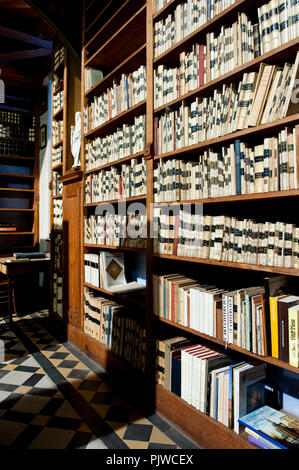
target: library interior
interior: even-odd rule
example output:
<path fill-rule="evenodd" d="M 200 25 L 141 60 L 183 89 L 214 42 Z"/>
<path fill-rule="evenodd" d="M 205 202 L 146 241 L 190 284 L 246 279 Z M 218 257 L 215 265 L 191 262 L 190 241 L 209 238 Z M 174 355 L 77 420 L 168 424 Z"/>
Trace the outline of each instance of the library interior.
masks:
<path fill-rule="evenodd" d="M 56 449 L 147 450 L 153 453 L 216 450 L 299 450 L 299 213 L 299 0 L 77 0 L 0 0 L 0 449 Z"/>

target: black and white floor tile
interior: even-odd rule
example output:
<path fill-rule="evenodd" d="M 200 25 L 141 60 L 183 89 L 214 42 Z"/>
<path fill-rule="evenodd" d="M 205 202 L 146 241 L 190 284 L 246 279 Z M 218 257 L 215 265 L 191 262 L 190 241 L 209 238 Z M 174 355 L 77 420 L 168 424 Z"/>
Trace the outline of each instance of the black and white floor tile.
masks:
<path fill-rule="evenodd" d="M 62 344 L 53 337 L 45 327 L 47 311 L 21 317 L 15 317 L 12 327 L 0 316 L 0 448 L 21 449 L 197 449 L 196 445 L 156 414 L 144 417 L 109 385 L 105 373 L 97 364 L 68 342 Z"/>

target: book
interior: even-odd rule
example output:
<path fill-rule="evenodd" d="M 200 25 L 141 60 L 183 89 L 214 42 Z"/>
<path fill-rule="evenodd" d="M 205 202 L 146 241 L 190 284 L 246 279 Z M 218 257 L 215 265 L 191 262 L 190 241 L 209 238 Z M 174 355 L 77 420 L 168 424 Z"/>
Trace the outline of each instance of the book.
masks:
<path fill-rule="evenodd" d="M 289 350 L 288 327 L 288 310 L 289 308 L 299 304 L 299 297 L 294 295 L 290 295 L 285 297 L 278 300 L 277 311 L 278 309 L 278 353 L 279 359 L 285 362 L 289 362 Z"/>
<path fill-rule="evenodd" d="M 289 364 L 295 367 L 299 368 L 299 305 L 295 305 L 288 309 L 288 327 L 289 349 Z"/>
<path fill-rule="evenodd" d="M 248 387 L 261 381 L 265 379 L 266 375 L 267 364 L 262 364 L 256 365 L 248 363 L 244 363 L 243 365 L 237 366 L 233 369 L 234 411 L 234 428 L 235 432 L 239 434 L 240 429 L 239 424 L 239 418 L 248 413 L 249 410 L 253 403 L 248 402 Z"/>
<path fill-rule="evenodd" d="M 279 447 L 283 449 L 298 449 L 299 445 L 299 420 L 287 414 L 283 411 L 278 411 L 266 405 L 254 411 L 239 418 L 239 423 L 244 426 L 247 427 Z"/>

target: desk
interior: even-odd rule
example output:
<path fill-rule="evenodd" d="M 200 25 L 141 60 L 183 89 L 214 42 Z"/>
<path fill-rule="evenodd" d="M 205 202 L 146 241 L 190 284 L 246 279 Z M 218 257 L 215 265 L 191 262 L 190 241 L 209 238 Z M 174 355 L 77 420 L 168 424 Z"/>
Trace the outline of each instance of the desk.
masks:
<path fill-rule="evenodd" d="M 14 283 L 16 278 L 24 276 L 31 274 L 35 274 L 41 272 L 45 272 L 49 270 L 50 264 L 50 258 L 47 254 L 46 258 L 30 259 L 17 259 L 17 260 L 13 257 L 0 257 L 0 272 L 6 275 L 8 279 L 8 310 L 10 322 L 12 322 L 13 313 L 17 313 L 15 306 L 15 300 Z"/>

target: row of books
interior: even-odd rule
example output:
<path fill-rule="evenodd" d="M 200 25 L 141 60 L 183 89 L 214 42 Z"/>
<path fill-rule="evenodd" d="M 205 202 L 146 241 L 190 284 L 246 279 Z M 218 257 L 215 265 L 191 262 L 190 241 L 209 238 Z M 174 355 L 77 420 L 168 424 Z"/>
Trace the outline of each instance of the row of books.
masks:
<path fill-rule="evenodd" d="M 52 139 L 53 145 L 55 145 L 63 139 L 64 129 L 64 123 L 62 120 L 56 121 L 53 120 L 52 123 Z"/>
<path fill-rule="evenodd" d="M 275 276 L 271 278 L 264 278 L 262 285 L 252 287 L 240 288 L 232 290 L 189 278 L 182 274 L 169 274 L 165 275 L 153 275 L 153 313 L 159 317 L 184 326 L 217 339 L 226 343 L 235 345 L 261 356 L 271 356 L 286 362 L 295 367 L 299 367 L 299 350 L 298 346 L 299 330 L 299 297 L 289 293 L 290 286 L 288 282 L 287 276 Z"/>
<path fill-rule="evenodd" d="M 0 121 L 3 123 L 10 123 L 19 124 L 23 123 L 23 115 L 17 112 L 13 111 L 4 111 L 0 110 Z"/>
<path fill-rule="evenodd" d="M 136 105 L 140 102 L 146 99 L 146 66 L 140 66 L 137 70 L 130 74 L 122 74 L 121 78 L 119 83 L 114 81 L 113 86 L 99 96 L 94 96 L 93 101 L 89 106 L 85 107 L 84 113 L 85 119 L 85 127 L 87 131 L 97 128 L 118 115 Z"/>
<path fill-rule="evenodd" d="M 237 84 L 223 84 L 222 89 L 215 89 L 213 95 L 209 97 L 197 98 L 189 106 L 183 101 L 178 110 L 167 109 L 160 117 L 156 117 L 154 121 L 154 134 L 155 154 L 161 154 L 226 135 L 237 131 L 285 117 L 292 111 L 293 104 L 291 99 L 299 62 L 299 52 L 293 65 L 286 63 L 283 68 L 272 65 L 260 64 L 259 72 L 244 73 L 241 81 Z"/>
<path fill-rule="evenodd" d="M 194 214 L 187 210 L 180 210 L 178 215 L 173 215 L 162 208 L 154 208 L 154 214 L 158 237 L 154 237 L 154 253 L 222 261 L 251 264 L 265 266 L 273 266 L 299 269 L 299 254 L 299 228 L 292 224 L 281 222 L 262 222 L 241 217 L 217 216 Z"/>
<path fill-rule="evenodd" d="M 211 0 L 187 0 L 187 2 L 179 4 L 176 8 L 173 13 L 168 15 L 165 20 L 160 20 L 154 24 L 154 58 L 165 52 L 174 45 L 202 26 L 210 20 L 233 4 L 236 0 L 209 1 Z"/>
<path fill-rule="evenodd" d="M 140 320 L 136 319 L 127 308 L 112 301 L 95 294 L 91 289 L 84 288 L 84 333 L 100 342 L 108 347 L 112 352 L 126 361 L 134 368 L 139 369 L 144 372 L 145 368 L 145 343 L 146 333 L 145 329 L 141 324 Z"/>
<path fill-rule="evenodd" d="M 54 56 L 54 71 L 57 71 L 58 67 L 64 62 L 64 46 L 62 46 L 55 51 Z"/>
<path fill-rule="evenodd" d="M 206 38 L 207 44 L 207 54 L 208 60 L 207 69 L 207 81 L 213 80 L 231 71 L 235 68 L 248 62 L 261 55 L 259 27 L 258 23 L 253 24 L 246 13 L 238 13 L 238 19 L 231 26 L 225 27 L 223 24 L 218 35 L 214 32 L 208 33 Z"/>
<path fill-rule="evenodd" d="M 53 75 L 53 93 L 55 93 L 58 88 L 63 84 L 63 77 L 60 76 L 55 73 Z"/>
<path fill-rule="evenodd" d="M 52 166 L 54 167 L 59 164 L 62 163 L 63 153 L 63 149 L 62 145 L 60 146 L 52 149 Z"/>
<path fill-rule="evenodd" d="M 84 225 L 85 243 L 89 244 L 114 246 L 119 247 L 146 248 L 146 216 L 141 214 L 137 215 L 133 213 L 125 215 L 107 213 L 104 215 L 92 215 L 84 217 Z"/>
<path fill-rule="evenodd" d="M 145 287 L 141 282 L 135 281 L 127 282 L 125 267 L 124 253 L 117 252 L 100 251 L 96 253 L 88 253 L 84 254 L 84 273 L 85 283 L 90 284 L 95 287 L 102 288 L 111 292 L 120 293 L 124 293 L 132 291 L 145 289 Z"/>
<path fill-rule="evenodd" d="M 20 156 L 31 156 L 32 158 L 33 154 L 32 143 L 28 141 L 29 142 L 18 141 L 8 140 L 2 139 L 0 136 L 0 155 L 15 156 L 13 155 Z"/>
<path fill-rule="evenodd" d="M 85 185 L 85 202 L 90 203 L 101 202 L 145 195 L 146 193 L 146 162 L 144 158 L 140 159 L 132 159 L 129 164 L 122 164 L 121 167 L 113 167 L 86 176 Z"/>
<path fill-rule="evenodd" d="M 33 128 L 29 128 L 18 126 L 12 126 L 1 124 L 0 125 L 0 137 L 7 137 L 26 140 L 33 141 L 35 141 L 35 129 Z"/>
<path fill-rule="evenodd" d="M 58 179 L 62 176 L 56 171 L 53 172 L 52 187 L 52 195 L 55 196 L 62 194 L 63 188 L 63 183 Z"/>
<path fill-rule="evenodd" d="M 153 313 L 158 316 L 230 344 L 236 345 L 264 357 L 268 355 L 267 346 L 265 309 L 264 300 L 264 287 L 244 288 L 232 291 L 195 280 L 179 274 L 170 274 L 161 276 L 153 275 Z"/>
<path fill-rule="evenodd" d="M 245 52 L 245 57 L 252 57 L 246 53 L 246 49 L 254 47 L 254 39 L 257 45 L 256 50 L 257 53 L 263 54 L 297 37 L 299 29 L 299 23 L 297 6 L 296 2 L 281 0 L 272 0 L 259 8 L 254 8 L 258 18 L 258 22 L 253 24 L 245 18 L 244 14 L 240 13 L 242 34 L 239 48 Z M 165 19 L 155 23 L 154 32 L 154 56 L 156 57 L 165 52 L 177 43 L 211 19 L 215 15 L 215 11 L 221 12 L 217 8 L 211 12 L 209 7 L 215 7 L 215 2 L 206 2 L 206 0 L 199 2 L 188 0 L 186 3 L 178 5 L 173 14 L 169 14 Z M 229 35 L 228 41 L 237 44 L 238 39 L 236 35 L 235 26 Z"/>
<path fill-rule="evenodd" d="M 62 318 L 63 316 L 63 280 L 62 275 L 54 271 L 53 276 L 53 285 L 52 298 L 52 302 L 53 312 Z"/>
<path fill-rule="evenodd" d="M 103 79 L 103 72 L 100 70 L 90 67 L 85 67 L 85 92 L 86 92 L 92 88 Z"/>
<path fill-rule="evenodd" d="M 54 115 L 56 113 L 63 107 L 64 103 L 64 91 L 62 90 L 63 91 L 59 92 L 53 96 L 53 111 Z"/>
<path fill-rule="evenodd" d="M 53 236 L 53 258 L 54 270 L 61 270 L 62 266 L 62 234 L 60 233 L 54 233 Z"/>
<path fill-rule="evenodd" d="M 258 145 L 252 145 L 238 139 L 229 145 L 222 147 L 220 151 L 208 150 L 199 156 L 196 161 L 186 161 L 179 159 L 159 159 L 157 167 L 154 171 L 154 202 L 183 201 L 205 198 L 220 197 L 236 195 L 262 193 L 272 191 L 286 190 L 298 188 L 298 172 L 296 154 L 296 129 L 285 128 L 275 137 L 267 137 Z"/>
<path fill-rule="evenodd" d="M 61 230 L 63 226 L 63 203 L 62 199 L 53 199 L 53 229 L 56 230 Z"/>
<path fill-rule="evenodd" d="M 259 27 L 261 39 L 261 54 L 265 53 L 297 37 L 299 33 L 299 27 L 298 6 L 296 2 L 285 0 L 270 0 L 270 2 L 263 4 L 258 10 Z"/>
<path fill-rule="evenodd" d="M 157 357 L 158 383 L 179 396 L 190 405 L 237 432 L 240 433 L 239 418 L 263 404 L 263 391 L 267 368 L 267 363 L 246 362 L 235 360 L 227 354 L 223 354 L 200 344 L 195 344 L 183 337 L 178 336 L 163 340 L 157 339 Z M 258 391 L 261 401 L 254 400 L 254 395 Z"/>
<path fill-rule="evenodd" d="M 206 46 L 197 44 L 194 44 L 190 53 L 182 52 L 180 55 L 180 67 L 168 68 L 164 65 L 158 65 L 157 69 L 154 70 L 154 107 L 156 108 L 164 105 L 171 101 L 176 99 L 206 83 L 207 81 L 207 75 Z"/>
<path fill-rule="evenodd" d="M 86 171 L 108 164 L 143 151 L 145 146 L 146 132 L 146 119 L 145 114 L 134 118 L 134 124 L 125 124 L 119 128 L 112 134 L 103 137 L 99 137 L 86 142 Z"/>

